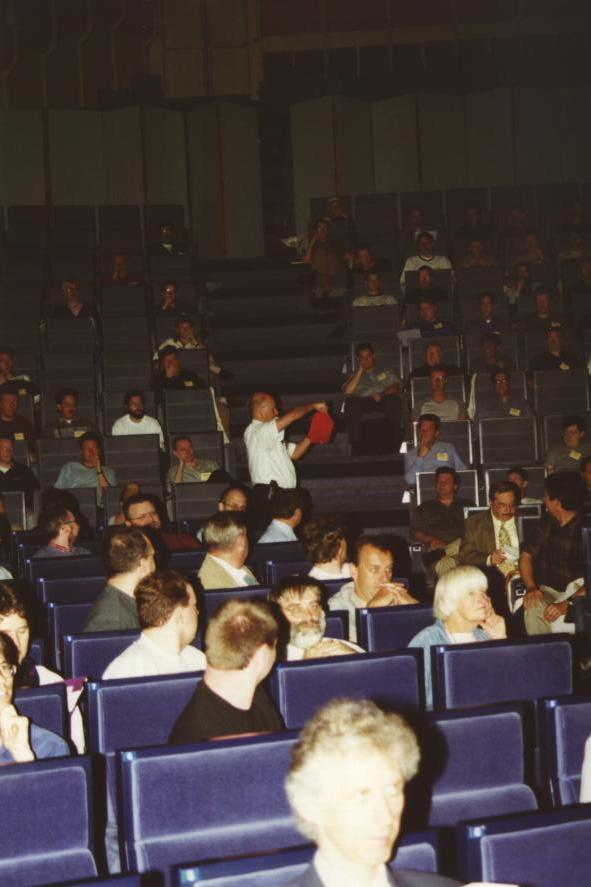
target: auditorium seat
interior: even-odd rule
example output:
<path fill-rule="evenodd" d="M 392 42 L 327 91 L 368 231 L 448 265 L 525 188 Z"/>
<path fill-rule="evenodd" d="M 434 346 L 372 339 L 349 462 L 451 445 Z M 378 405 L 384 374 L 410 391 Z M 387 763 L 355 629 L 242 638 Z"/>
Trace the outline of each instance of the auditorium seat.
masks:
<path fill-rule="evenodd" d="M 63 666 L 62 637 L 67 634 L 75 634 L 83 632 L 85 624 L 93 605 L 89 602 L 83 603 L 48 603 L 45 608 L 48 628 L 50 647 L 50 661 L 52 666 L 61 673 Z"/>
<path fill-rule="evenodd" d="M 32 584 L 41 578 L 57 578 L 69 576 L 99 576 L 104 570 L 104 563 L 102 557 L 81 555 L 62 558 L 56 558 L 55 556 L 34 558 L 29 556 L 25 561 L 25 576 Z"/>
<path fill-rule="evenodd" d="M 208 387 L 196 390 L 165 390 L 164 395 L 164 411 L 167 430 L 170 436 L 187 428 L 197 428 L 203 431 L 217 431 L 217 424 L 211 394 Z"/>
<path fill-rule="evenodd" d="M 442 336 L 433 338 L 425 337 L 410 340 L 408 349 L 409 373 L 418 366 L 422 366 L 425 362 L 425 353 L 426 347 L 430 344 L 436 344 L 442 347 L 443 353 L 443 362 L 457 366 L 461 366 L 460 344 L 458 336 Z"/>
<path fill-rule="evenodd" d="M 229 739 L 190 746 L 149 748 L 119 753 L 121 813 L 126 862 L 129 868 L 143 872 L 157 869 L 165 874 L 165 884 L 171 885 L 169 866 L 187 860 L 201 860 L 261 852 L 299 845 L 302 839 L 291 813 L 283 786 L 289 763 L 289 756 L 296 738 L 294 732 L 246 738 Z"/>
<path fill-rule="evenodd" d="M 137 351 L 132 351 L 120 348 L 110 351 L 105 350 L 102 354 L 103 385 L 105 392 L 117 392 L 134 389 L 146 390 L 150 388 L 151 380 L 151 358 L 149 344 L 145 341 L 145 350 Z"/>
<path fill-rule="evenodd" d="M 281 579 L 290 576 L 299 575 L 297 576 L 307 575 L 312 566 L 312 562 L 305 560 L 283 561 L 278 561 L 268 560 L 266 563 L 266 574 L 269 584 L 273 585 Z"/>
<path fill-rule="evenodd" d="M 421 693 L 419 680 L 420 670 L 420 659 L 416 649 L 393 653 L 375 653 L 279 663 L 271 675 L 271 691 L 288 729 L 300 728 L 316 710 L 320 706 L 334 697 L 342 696 L 345 691 L 347 696 L 361 698 L 365 697 L 392 708 L 419 708 Z"/>
<path fill-rule="evenodd" d="M 118 479 L 120 485 L 117 487 L 109 487 L 104 490 L 103 495 L 103 502 L 104 524 L 108 526 L 110 518 L 119 514 L 121 489 L 121 481 L 126 479 L 123 477 Z M 142 494 L 154 496 L 161 500 L 164 499 L 162 483 L 155 484 L 141 484 L 141 490 Z"/>
<path fill-rule="evenodd" d="M 572 646 L 568 636 L 556 635 L 524 639 L 483 642 L 477 644 L 437 645 L 431 647 L 431 657 L 435 709 L 462 708 L 505 701 L 518 700 L 536 701 L 545 696 L 571 694 L 573 685 Z M 510 681 L 499 680 L 499 675 L 511 675 Z"/>
<path fill-rule="evenodd" d="M 176 865 L 172 867 L 172 887 L 186 887 L 195 883 L 205 887 L 268 887 L 282 887 L 292 879 L 298 877 L 313 858 L 315 846 L 311 844 L 260 855 L 240 857 L 236 859 L 223 859 L 194 864 Z M 387 865 L 394 872 L 399 868 L 435 873 L 438 869 L 439 837 L 436 829 L 404 834 L 397 842 L 395 859 Z"/>
<path fill-rule="evenodd" d="M 253 598 L 259 600 L 266 600 L 270 590 L 268 586 L 247 586 L 242 588 L 234 588 L 203 590 L 198 591 L 198 595 L 200 618 L 200 627 L 204 627 L 217 608 L 229 600 L 236 599 L 248 599 Z"/>
<path fill-rule="evenodd" d="M 121 631 L 91 632 L 80 634 L 66 634 L 62 636 L 63 664 L 63 673 L 66 678 L 79 677 L 83 676 L 93 680 L 100 680 L 107 666 L 134 641 L 139 637 L 139 630 Z"/>
<path fill-rule="evenodd" d="M 305 553 L 303 547 L 300 542 L 271 542 L 269 543 L 258 543 L 254 545 L 248 560 L 252 565 L 253 571 L 258 579 L 265 579 L 271 585 L 268 565 L 275 562 L 282 561 L 286 561 L 305 560 Z"/>
<path fill-rule="evenodd" d="M 55 353 L 45 354 L 43 358 L 43 371 L 42 376 L 44 391 L 49 392 L 52 396 L 62 387 L 74 387 L 79 392 L 95 392 L 97 387 L 94 357 L 91 350 L 79 353 L 73 353 L 67 348 L 61 353 Z"/>
<path fill-rule="evenodd" d="M 201 519 L 205 520 L 217 512 L 218 502 L 222 493 L 227 487 L 227 483 L 211 482 L 199 483 L 174 484 L 172 488 L 172 499 L 175 518 L 177 522 L 189 519 Z"/>
<path fill-rule="evenodd" d="M 117 478 L 122 480 L 127 478 L 136 481 L 141 487 L 145 485 L 156 486 L 160 484 L 159 439 L 158 434 L 144 434 L 142 435 L 129 435 L 105 436 L 103 440 L 104 450 L 104 462 L 115 471 Z"/>
<path fill-rule="evenodd" d="M 410 385 L 411 405 L 412 409 L 417 410 L 420 403 L 431 398 L 431 386 L 429 378 L 415 378 L 410 380 Z M 465 402 L 466 398 L 464 375 L 452 375 L 447 378 L 446 395 L 447 397 L 459 399 Z"/>
<path fill-rule="evenodd" d="M 56 883 L 63 884 L 77 878 L 88 878 L 98 874 L 93 854 L 93 817 L 91 760 L 87 755 L 74 758 L 61 758 L 38 761 L 13 767 L 3 767 L 0 771 L 0 807 L 4 812 L 0 834 L 0 881 L 4 887 L 20 887 L 24 885 Z"/>
<path fill-rule="evenodd" d="M 481 463 L 489 467 L 511 467 L 517 465 L 526 465 L 535 463 L 538 458 L 538 447 L 536 423 L 535 418 L 519 417 L 481 419 L 478 423 L 478 434 Z"/>
<path fill-rule="evenodd" d="M 92 576 L 66 576 L 50 578 L 42 577 L 36 580 L 36 596 L 41 603 L 88 603 L 94 601 L 106 584 L 106 578 L 104 574 Z"/>
<path fill-rule="evenodd" d="M 462 824 L 458 830 L 462 876 L 464 880 L 500 883 L 507 882 L 538 887 L 581 887 L 589 882 L 589 865 L 588 850 L 591 839 L 591 803 L 560 810 L 524 813 L 520 815 L 501 816 L 490 819 L 484 817 L 471 817 L 471 822 Z"/>
<path fill-rule="evenodd" d="M 420 604 L 403 606 L 360 608 L 356 609 L 357 637 L 359 645 L 369 652 L 380 652 L 397 649 L 406 648 L 413 637 L 424 628 L 433 623 L 434 619 L 432 607 Z"/>
<path fill-rule="evenodd" d="M 533 393 L 535 409 L 539 416 L 560 414 L 563 416 L 586 412 L 590 409 L 587 376 L 586 369 L 573 369 L 569 371 L 560 370 L 535 372 Z"/>
<path fill-rule="evenodd" d="M 185 429 L 177 431 L 173 434 L 168 434 L 168 448 L 172 455 L 173 444 L 175 438 L 181 436 L 189 437 L 194 447 L 197 459 L 210 459 L 217 462 L 222 469 L 224 466 L 224 454 L 223 437 L 222 432 L 216 431 L 187 430 L 191 428 L 197 429 L 199 426 L 191 426 L 187 425 Z M 171 458 L 174 465 L 174 456 L 171 455 Z"/>
<path fill-rule="evenodd" d="M 457 471 L 460 478 L 461 484 L 458 494 L 461 498 L 470 500 L 477 506 L 479 502 L 478 487 L 478 475 L 476 470 L 472 469 Z M 435 472 L 417 472 L 417 505 L 436 498 L 436 476 Z"/>
<path fill-rule="evenodd" d="M 25 529 L 27 524 L 26 518 L 25 501 L 25 497 L 23 491 L 7 491 L 2 493 L 6 515 L 11 526 Z"/>
<path fill-rule="evenodd" d="M 459 456 L 466 465 L 470 465 L 474 460 L 472 441 L 472 433 L 471 422 L 465 420 L 456 420 L 442 421 L 440 427 L 439 438 L 442 442 L 451 443 L 455 448 Z M 418 440 L 418 423 L 416 420 L 413 424 L 414 445 L 417 446 Z"/>
<path fill-rule="evenodd" d="M 543 500 L 545 491 L 545 468 L 542 466 L 528 465 L 524 463 L 515 462 L 514 465 L 524 467 L 528 474 L 528 487 L 525 495 L 528 498 Z M 486 468 L 485 473 L 485 488 L 486 500 L 487 502 L 491 484 L 506 480 L 507 468 Z"/>
<path fill-rule="evenodd" d="M 96 328 L 90 317 L 75 318 L 61 317 L 52 317 L 47 320 L 46 327 L 45 342 L 46 348 L 49 353 L 65 352 L 69 354 L 81 353 L 85 354 L 94 352 L 96 345 Z M 73 377 L 70 376 L 70 383 Z"/>
<path fill-rule="evenodd" d="M 30 688 L 16 690 L 14 694 L 14 704 L 20 714 L 29 718 L 38 726 L 51 731 L 67 739 L 69 738 L 69 727 L 68 708 L 66 698 L 66 689 L 63 682 Z"/>
<path fill-rule="evenodd" d="M 127 409 L 124 404 L 125 395 L 128 390 L 132 390 L 131 387 L 117 391 L 111 389 L 104 394 L 103 401 L 103 411 L 105 433 L 110 436 L 112 427 L 115 421 L 127 413 Z M 143 392 L 145 413 L 150 416 L 156 417 L 156 409 L 154 393 L 148 389 L 139 389 Z"/>
<path fill-rule="evenodd" d="M 28 655 L 35 665 L 45 665 L 45 639 L 39 637 L 31 639 Z"/>
<path fill-rule="evenodd" d="M 566 806 L 578 803 L 585 744 L 587 739 L 591 734 L 591 698 L 584 696 L 565 696 L 545 699 L 542 704 L 544 765 L 554 806 Z"/>

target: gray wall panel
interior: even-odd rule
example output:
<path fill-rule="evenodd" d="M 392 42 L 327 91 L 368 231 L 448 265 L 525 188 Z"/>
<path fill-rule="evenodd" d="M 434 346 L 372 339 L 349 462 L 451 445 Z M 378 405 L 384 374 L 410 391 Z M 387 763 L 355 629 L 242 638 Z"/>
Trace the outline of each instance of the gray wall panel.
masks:
<path fill-rule="evenodd" d="M 463 187 L 466 185 L 466 154 L 463 100 L 461 96 L 421 94 L 419 98 L 420 148 L 421 155 L 422 185 L 423 189 Z"/>
<path fill-rule="evenodd" d="M 334 142 L 333 136 L 332 113 L 333 100 L 331 96 L 294 104 L 290 109 L 291 119 L 295 215 L 297 232 L 301 234 L 306 233 L 310 215 L 310 198 L 328 195 L 336 190 Z"/>
<path fill-rule="evenodd" d="M 334 104 L 337 175 L 337 191 L 341 194 L 370 193 L 374 191 L 373 161 L 371 119 L 371 104 L 367 102 L 336 95 Z"/>
<path fill-rule="evenodd" d="M 102 202 L 104 187 L 103 173 L 101 112 L 88 110 L 50 110 L 49 115 L 50 151 L 52 196 L 54 204 L 93 204 Z"/>
<path fill-rule="evenodd" d="M 146 177 L 146 204 L 183 204 L 186 208 L 187 198 L 187 185 L 184 124 L 182 112 L 147 106 L 143 108 L 144 122 Z"/>
<path fill-rule="evenodd" d="M 41 111 L 33 110 L 0 110 L 0 205 L 21 204 L 39 205 L 45 203 L 45 176 L 43 152 L 43 132 Z"/>
<path fill-rule="evenodd" d="M 562 168 L 564 181 L 587 181 L 591 180 L 590 166 L 589 161 L 591 157 L 591 116 L 588 111 L 591 106 L 591 87 L 580 87 L 565 91 L 560 95 L 563 108 L 562 125 Z"/>
<path fill-rule="evenodd" d="M 210 104 L 187 114 L 189 149 L 189 176 L 192 217 L 191 221 L 192 235 L 201 258 L 210 258 L 223 257 L 225 253 L 224 212 L 222 200 L 221 177 L 219 150 L 218 106 Z"/>
<path fill-rule="evenodd" d="M 473 186 L 510 184 L 513 180 L 513 148 L 511 94 L 509 89 L 505 89 L 466 96 L 466 119 L 469 185 Z"/>
<path fill-rule="evenodd" d="M 222 156 L 224 211 L 227 254 L 228 258 L 259 256 L 264 253 L 264 239 L 262 217 L 262 197 L 258 126 L 258 111 L 254 108 L 226 103 L 220 106 L 220 129 Z"/>
<path fill-rule="evenodd" d="M 399 97 L 378 101 L 372 103 L 372 116 L 374 151 L 375 188 L 377 192 L 405 191 L 414 190 L 419 187 L 417 140 L 416 104 L 414 95 L 405 95 Z"/>
<path fill-rule="evenodd" d="M 563 91 L 543 89 L 517 88 L 515 92 L 516 172 L 517 181 L 522 183 L 559 181 L 563 178 L 561 141 L 564 137 L 564 123 L 562 119 Z"/>
<path fill-rule="evenodd" d="M 107 204 L 143 204 L 143 182 L 140 113 L 138 106 L 102 112 L 102 121 L 104 186 L 103 202 Z"/>

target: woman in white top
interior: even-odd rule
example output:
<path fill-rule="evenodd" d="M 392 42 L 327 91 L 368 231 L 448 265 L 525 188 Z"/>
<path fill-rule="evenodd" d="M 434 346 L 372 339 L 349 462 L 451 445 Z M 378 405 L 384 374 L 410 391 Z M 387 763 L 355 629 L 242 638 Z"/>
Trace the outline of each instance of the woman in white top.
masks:
<path fill-rule="evenodd" d="M 303 530 L 303 539 L 307 552 L 307 558 L 314 564 L 308 575 L 320 581 L 326 581 L 343 578 L 350 578 L 351 576 L 347 553 L 346 528 L 344 521 L 339 515 L 326 514 L 318 516 L 308 521 Z"/>

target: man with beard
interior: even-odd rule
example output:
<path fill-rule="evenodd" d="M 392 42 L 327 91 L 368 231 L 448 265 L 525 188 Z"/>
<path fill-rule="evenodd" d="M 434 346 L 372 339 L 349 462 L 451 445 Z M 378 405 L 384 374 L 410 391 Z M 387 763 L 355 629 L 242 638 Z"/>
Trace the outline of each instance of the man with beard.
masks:
<path fill-rule="evenodd" d="M 139 390 L 133 390 L 125 392 L 124 399 L 124 408 L 128 412 L 114 422 L 111 432 L 113 436 L 123 435 L 150 434 L 159 436 L 160 449 L 165 450 L 163 431 L 158 420 L 150 416 L 145 415 L 145 401 L 143 392 Z"/>
<path fill-rule="evenodd" d="M 156 549 L 158 562 L 167 562 L 169 552 L 181 550 L 195 550 L 201 548 L 199 541 L 194 537 L 186 533 L 176 533 L 162 530 L 162 515 L 165 510 L 163 504 L 157 497 L 139 492 L 129 497 L 123 504 L 123 511 L 125 518 L 125 524 L 130 527 L 138 527 L 147 530 L 148 534 Z"/>
<path fill-rule="evenodd" d="M 365 652 L 358 645 L 342 640 L 324 637 L 326 626 L 326 615 L 322 606 L 322 598 L 323 590 L 321 584 L 307 576 L 289 576 L 277 582 L 269 594 L 269 601 L 278 605 L 289 626 L 289 639 L 286 650 L 286 660 L 295 660 L 353 654 Z"/>

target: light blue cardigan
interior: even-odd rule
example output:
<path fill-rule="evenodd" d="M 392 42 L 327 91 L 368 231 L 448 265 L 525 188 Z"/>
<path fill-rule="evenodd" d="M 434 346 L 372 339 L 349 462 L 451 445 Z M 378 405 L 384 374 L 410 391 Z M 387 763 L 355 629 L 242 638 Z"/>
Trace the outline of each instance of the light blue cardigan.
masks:
<path fill-rule="evenodd" d="M 430 647 L 436 645 L 450 645 L 453 643 L 442 621 L 437 619 L 434 624 L 423 629 L 411 640 L 408 646 L 416 648 L 422 648 L 424 652 L 424 664 L 425 696 L 427 709 L 432 709 L 433 705 Z M 491 639 L 487 632 L 480 628 L 476 628 L 473 634 L 476 641 L 486 641 Z"/>

